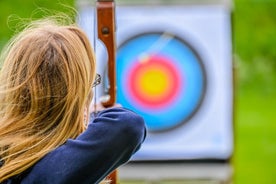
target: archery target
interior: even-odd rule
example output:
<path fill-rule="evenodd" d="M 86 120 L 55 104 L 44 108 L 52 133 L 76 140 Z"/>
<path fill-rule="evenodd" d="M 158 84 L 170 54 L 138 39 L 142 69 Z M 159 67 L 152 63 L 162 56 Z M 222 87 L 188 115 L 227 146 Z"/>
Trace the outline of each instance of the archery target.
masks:
<path fill-rule="evenodd" d="M 143 116 L 148 127 L 148 131 L 164 131 L 169 130 L 185 123 L 196 111 L 200 105 L 205 93 L 206 79 L 205 72 L 201 59 L 192 47 L 183 40 L 172 34 L 166 33 L 147 33 L 149 32 L 131 37 L 119 46 L 117 56 L 117 60 L 118 102 L 124 106 L 129 108 L 137 112 Z"/>
<path fill-rule="evenodd" d="M 135 161 L 210 159 L 220 159 L 225 160 L 231 157 L 233 150 L 233 95 L 231 39 L 231 12 L 227 6 L 213 4 L 194 5 L 164 6 L 160 5 L 142 6 L 116 6 L 117 41 L 117 59 L 116 63 L 117 87 L 117 102 L 143 116 L 148 130 L 147 137 L 140 150 L 131 159 Z M 92 43 L 96 43 L 94 35 L 95 24 L 93 24 L 94 14 L 93 7 L 85 6 L 80 9 L 80 25 L 88 35 Z M 103 75 L 107 57 L 106 52 L 101 44 L 96 44 L 97 72 Z M 98 96 L 102 91 L 97 91 Z"/>

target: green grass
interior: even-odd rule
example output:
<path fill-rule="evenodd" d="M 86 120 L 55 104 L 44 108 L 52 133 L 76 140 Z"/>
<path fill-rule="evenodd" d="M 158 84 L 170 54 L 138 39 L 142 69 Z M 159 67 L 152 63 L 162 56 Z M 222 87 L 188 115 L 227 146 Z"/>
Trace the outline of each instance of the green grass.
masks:
<path fill-rule="evenodd" d="M 237 96 L 237 103 L 236 110 L 237 114 L 236 119 L 236 147 L 234 161 L 235 176 L 234 174 L 235 184 L 252 183 L 260 183 L 271 184 L 276 183 L 276 177 L 275 173 L 276 167 L 275 165 L 276 161 L 276 116 L 275 118 L 276 110 L 276 89 L 275 92 L 268 93 L 260 91 L 240 90 Z"/>

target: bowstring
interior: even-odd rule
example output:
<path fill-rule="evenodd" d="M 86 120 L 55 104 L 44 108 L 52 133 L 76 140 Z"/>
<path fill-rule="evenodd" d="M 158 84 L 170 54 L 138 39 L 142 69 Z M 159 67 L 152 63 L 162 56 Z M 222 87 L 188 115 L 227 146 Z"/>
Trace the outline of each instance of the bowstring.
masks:
<path fill-rule="evenodd" d="M 93 43 L 95 54 L 95 60 L 96 58 L 96 52 L 97 54 L 96 49 L 97 51 L 96 46 L 97 30 L 96 32 L 97 28 L 97 21 L 96 23 L 97 19 L 97 12 L 95 8 L 94 15 L 94 36 Z M 94 98 L 94 105 L 93 103 L 94 107 L 94 112 L 93 110 L 94 117 L 96 117 L 97 111 L 97 91 L 96 87 L 98 86 L 95 86 L 94 89 L 94 96 L 93 94 Z"/>

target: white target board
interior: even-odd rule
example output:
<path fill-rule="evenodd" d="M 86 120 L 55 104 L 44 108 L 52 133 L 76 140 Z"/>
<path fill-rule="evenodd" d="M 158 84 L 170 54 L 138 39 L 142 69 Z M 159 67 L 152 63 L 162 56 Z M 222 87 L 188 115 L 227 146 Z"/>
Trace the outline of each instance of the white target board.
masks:
<path fill-rule="evenodd" d="M 231 28 L 231 10 L 221 5 L 201 5 L 157 6 L 118 6 L 116 10 L 117 38 L 117 58 L 116 62 L 117 82 L 117 101 L 124 106 L 140 114 L 144 117 L 148 130 L 148 135 L 141 149 L 131 159 L 141 161 L 162 160 L 220 159 L 225 160 L 231 157 L 233 150 L 233 88 Z M 93 44 L 95 42 L 94 33 L 94 8 L 90 7 L 80 8 L 80 25 L 88 34 Z M 107 56 L 101 46 L 97 45 L 97 59 L 99 64 L 97 69 L 101 74 L 104 70 L 104 64 Z"/>

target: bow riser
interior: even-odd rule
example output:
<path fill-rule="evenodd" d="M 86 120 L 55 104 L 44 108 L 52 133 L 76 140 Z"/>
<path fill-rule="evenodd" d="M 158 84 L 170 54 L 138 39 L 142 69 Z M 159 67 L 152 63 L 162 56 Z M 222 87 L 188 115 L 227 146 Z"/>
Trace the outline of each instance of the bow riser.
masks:
<path fill-rule="evenodd" d="M 98 38 L 103 42 L 106 47 L 108 55 L 108 63 L 107 61 L 108 69 L 108 78 L 109 84 L 108 89 L 108 93 L 103 99 L 101 102 L 104 107 L 108 107 L 113 106 L 116 102 L 116 80 L 115 63 L 116 55 L 115 26 L 115 3 L 112 1 L 97 1 L 96 5 L 97 9 L 97 24 Z"/>

